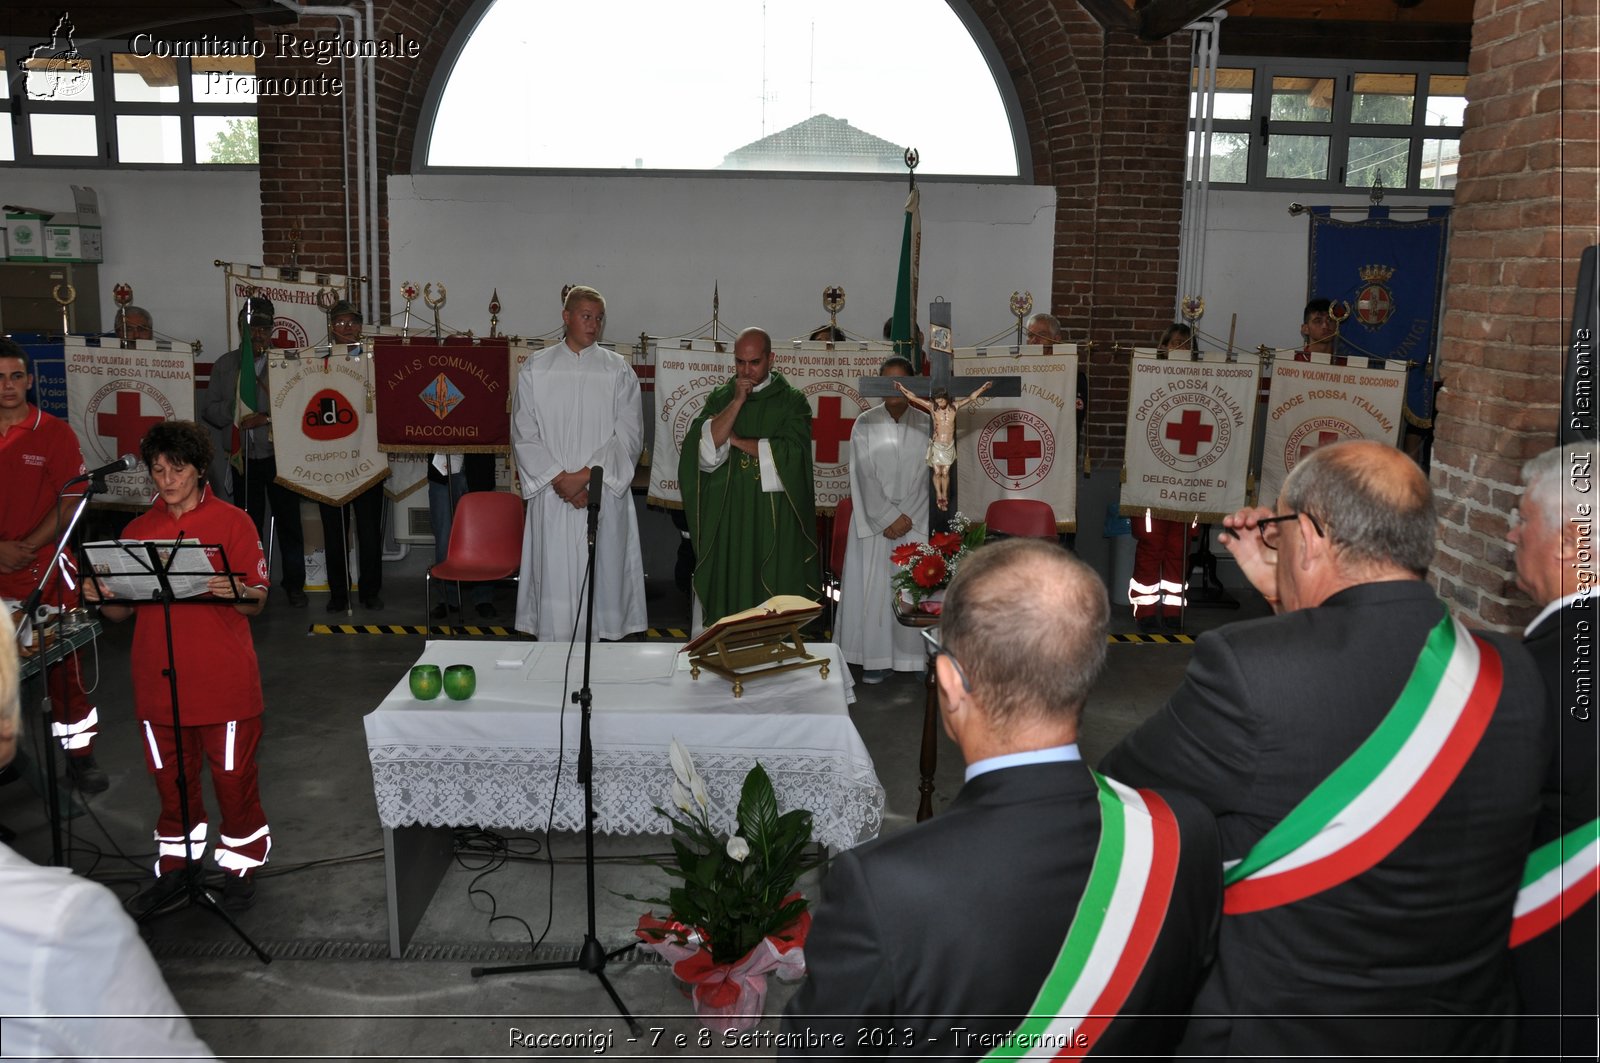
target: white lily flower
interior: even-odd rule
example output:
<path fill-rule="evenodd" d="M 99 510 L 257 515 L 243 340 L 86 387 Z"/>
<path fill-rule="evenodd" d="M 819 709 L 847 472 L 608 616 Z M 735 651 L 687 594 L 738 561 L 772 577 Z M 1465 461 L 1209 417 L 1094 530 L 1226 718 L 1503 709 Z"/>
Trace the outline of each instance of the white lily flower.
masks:
<path fill-rule="evenodd" d="M 690 793 L 679 781 L 674 780 L 671 787 L 671 793 L 673 802 L 678 809 L 686 813 L 693 812 Z"/>
<path fill-rule="evenodd" d="M 673 771 L 678 782 L 685 787 L 689 787 L 696 775 L 692 757 L 688 750 L 675 737 L 671 739 L 669 750 L 669 757 Z"/>
<path fill-rule="evenodd" d="M 730 835 L 726 847 L 727 855 L 736 862 L 744 862 L 750 854 L 750 846 L 747 840 L 737 835 Z"/>
<path fill-rule="evenodd" d="M 695 801 L 703 811 L 709 811 L 709 797 L 703 779 L 696 773 L 691 779 L 690 791 Z"/>

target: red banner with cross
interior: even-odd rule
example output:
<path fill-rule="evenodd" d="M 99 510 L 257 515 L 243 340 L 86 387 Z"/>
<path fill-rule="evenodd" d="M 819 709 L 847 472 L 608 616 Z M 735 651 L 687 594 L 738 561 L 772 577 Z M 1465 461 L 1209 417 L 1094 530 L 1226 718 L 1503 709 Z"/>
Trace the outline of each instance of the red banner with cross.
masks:
<path fill-rule="evenodd" d="M 1330 354 L 1312 354 L 1309 362 L 1297 361 L 1294 352 L 1284 352 L 1274 359 L 1265 426 L 1259 497 L 1262 505 L 1274 505 L 1288 472 L 1318 447 L 1348 439 L 1368 439 L 1395 445 L 1401 433 L 1407 374 L 1405 362 L 1380 363 L 1382 367 L 1372 369 L 1366 359 L 1349 358 L 1346 365 L 1333 365 Z"/>
<path fill-rule="evenodd" d="M 1195 359 L 1186 351 L 1165 357 L 1150 349 L 1135 349 L 1130 366 L 1130 385 L 1125 442 L 1125 472 L 1120 501 L 1122 513 L 1142 517 L 1147 510 L 1157 519 L 1213 521 L 1246 505 L 1249 462 L 1260 368 L 1257 358 L 1230 363 L 1222 352 L 1208 352 Z"/>
<path fill-rule="evenodd" d="M 1015 398 L 981 398 L 961 411 L 957 420 L 957 499 L 960 510 L 973 520 L 981 520 L 990 503 L 1005 498 L 1042 500 L 1052 506 L 1060 532 L 1076 529 L 1076 405 L 1077 355 L 1074 343 L 1049 346 L 957 349 L 954 353 L 954 376 L 976 380 L 997 376 L 1020 377 L 1021 395 Z"/>
<path fill-rule="evenodd" d="M 139 455 L 139 443 L 150 427 L 166 420 L 194 420 L 194 354 L 191 344 L 152 340 L 131 341 L 126 349 L 110 338 L 93 337 L 70 336 L 64 346 L 69 422 L 80 442 L 86 464 L 92 468 L 109 463 L 126 454 Z M 141 463 L 135 470 L 107 477 L 107 492 L 95 501 L 113 506 L 142 508 L 150 504 L 155 491 Z"/>
<path fill-rule="evenodd" d="M 812 412 L 813 466 L 816 509 L 823 514 L 831 513 L 840 500 L 849 496 L 849 441 L 855 418 L 879 400 L 863 398 L 856 387 L 862 377 L 875 376 L 892 351 L 887 344 L 802 342 L 776 345 L 774 369 L 808 397 Z M 682 502 L 676 473 L 682 441 L 710 392 L 733 376 L 732 341 L 680 340 L 673 346 L 663 340 L 656 351 L 650 502 L 676 508 Z"/>

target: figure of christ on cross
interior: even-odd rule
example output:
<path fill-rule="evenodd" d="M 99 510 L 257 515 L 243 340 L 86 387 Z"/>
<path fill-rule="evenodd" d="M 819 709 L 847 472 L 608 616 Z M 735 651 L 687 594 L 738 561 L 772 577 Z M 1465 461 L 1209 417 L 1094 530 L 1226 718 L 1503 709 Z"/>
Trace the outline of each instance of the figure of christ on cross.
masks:
<path fill-rule="evenodd" d="M 988 380 L 965 398 L 952 402 L 948 390 L 943 388 L 935 389 L 930 399 L 925 400 L 917 396 L 898 381 L 894 384 L 910 404 L 929 415 L 932 425 L 927 453 L 927 461 L 932 473 L 937 505 L 941 511 L 949 509 L 949 472 L 956 459 L 955 442 L 955 423 L 958 412 L 991 389 L 993 382 Z"/>

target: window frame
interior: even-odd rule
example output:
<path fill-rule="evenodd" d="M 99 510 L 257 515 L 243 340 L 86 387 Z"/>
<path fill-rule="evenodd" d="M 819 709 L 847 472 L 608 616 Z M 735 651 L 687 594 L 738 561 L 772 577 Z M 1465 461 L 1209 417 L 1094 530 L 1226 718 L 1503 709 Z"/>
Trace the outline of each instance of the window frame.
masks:
<path fill-rule="evenodd" d="M 1371 187 L 1346 184 L 1351 138 L 1407 139 L 1409 146 L 1404 187 L 1384 186 L 1387 193 L 1443 197 L 1453 196 L 1453 188 L 1422 188 L 1423 143 L 1433 140 L 1461 140 L 1464 125 L 1426 125 L 1430 78 L 1434 76 L 1466 76 L 1466 63 L 1341 60 L 1219 55 L 1216 68 L 1253 70 L 1251 118 L 1211 120 L 1211 133 L 1241 133 L 1249 138 L 1249 154 L 1245 182 L 1211 180 L 1213 188 L 1283 192 L 1362 193 Z M 1416 78 L 1411 121 L 1405 124 L 1352 122 L 1353 82 L 1358 74 L 1409 74 Z M 1278 121 L 1269 117 L 1274 77 L 1333 78 L 1334 98 L 1329 122 Z M 1329 137 L 1328 177 L 1319 179 L 1267 177 L 1267 148 L 1273 135 L 1316 135 Z M 1200 109 L 1197 90 L 1191 88 L 1189 140 L 1198 147 L 1204 119 L 1193 114 Z"/>

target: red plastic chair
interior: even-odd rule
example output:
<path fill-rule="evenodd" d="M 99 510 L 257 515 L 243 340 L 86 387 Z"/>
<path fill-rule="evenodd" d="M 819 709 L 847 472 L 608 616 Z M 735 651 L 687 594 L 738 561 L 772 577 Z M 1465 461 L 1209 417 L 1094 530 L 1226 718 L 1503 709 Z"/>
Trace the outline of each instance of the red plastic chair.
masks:
<path fill-rule="evenodd" d="M 985 514 L 986 535 L 1044 538 L 1053 540 L 1057 538 L 1056 520 L 1052 507 L 1043 501 L 1032 499 L 999 499 L 990 504 Z"/>
<path fill-rule="evenodd" d="M 446 557 L 429 569 L 426 575 L 425 609 L 431 618 L 431 584 L 434 579 L 462 582 L 485 582 L 519 578 L 520 571 L 525 511 L 523 500 L 517 495 L 505 492 L 483 491 L 463 494 L 457 502 Z"/>

